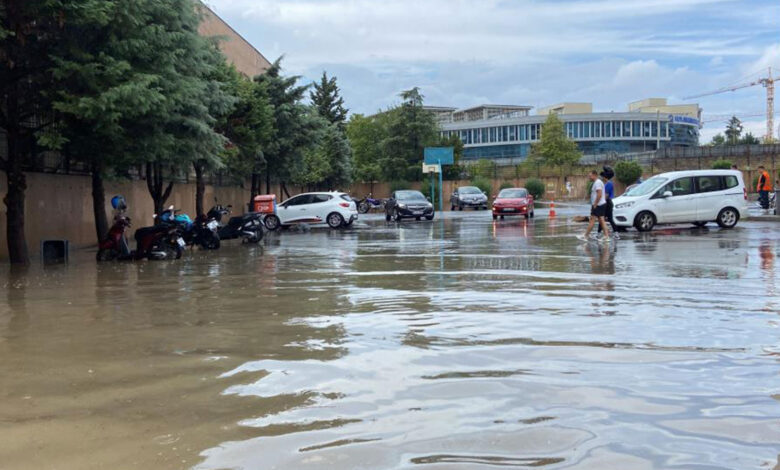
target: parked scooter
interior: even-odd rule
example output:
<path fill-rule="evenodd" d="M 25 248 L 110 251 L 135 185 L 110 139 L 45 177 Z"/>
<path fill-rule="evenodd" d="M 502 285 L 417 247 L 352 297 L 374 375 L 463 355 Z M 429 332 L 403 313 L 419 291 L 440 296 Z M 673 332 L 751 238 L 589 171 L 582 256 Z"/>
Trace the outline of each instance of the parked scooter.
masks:
<path fill-rule="evenodd" d="M 181 229 L 183 238 L 186 245 L 191 246 L 198 245 L 203 249 L 218 249 L 220 246 L 220 239 L 218 233 L 218 223 L 215 218 L 207 216 L 199 217 L 194 221 L 186 214 L 178 214 L 179 210 L 174 209 L 172 205 L 159 216 L 161 223 L 174 224 L 178 225 Z"/>
<path fill-rule="evenodd" d="M 255 212 L 249 212 L 243 215 L 230 217 L 226 225 L 220 225 L 218 232 L 219 239 L 230 239 L 243 238 L 243 241 L 249 243 L 258 243 L 263 237 L 264 214 Z M 221 206 L 215 198 L 215 206 L 210 209 L 206 217 L 221 223 L 223 217 L 231 213 L 232 205 Z"/>
<path fill-rule="evenodd" d="M 135 252 L 135 259 L 147 258 L 151 260 L 172 259 L 180 259 L 186 244 L 183 238 L 183 225 L 175 222 L 159 220 L 161 222 L 153 226 L 140 228 L 135 232 L 134 237 L 137 244 L 137 248 Z"/>
<path fill-rule="evenodd" d="M 127 207 L 126 202 L 123 196 L 117 195 L 112 198 L 111 203 L 114 210 L 114 222 L 104 240 L 100 242 L 98 251 L 96 257 L 97 261 L 126 260 L 134 258 L 134 252 L 131 251 L 125 233 L 127 229 L 131 226 L 131 220 L 126 214 Z"/>
<path fill-rule="evenodd" d="M 368 212 L 372 209 L 377 209 L 384 210 L 385 205 L 383 200 L 377 199 L 372 198 L 372 193 L 370 193 L 362 199 L 356 201 L 357 208 L 360 214 L 364 214 Z"/>

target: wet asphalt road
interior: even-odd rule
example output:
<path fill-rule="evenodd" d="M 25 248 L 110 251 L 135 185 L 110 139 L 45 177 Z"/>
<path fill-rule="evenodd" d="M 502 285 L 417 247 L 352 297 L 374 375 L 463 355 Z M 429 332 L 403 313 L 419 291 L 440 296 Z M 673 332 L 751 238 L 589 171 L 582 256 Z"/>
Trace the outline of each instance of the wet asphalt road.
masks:
<path fill-rule="evenodd" d="M 780 453 L 780 316 L 780 223 L 742 222 L 734 229 L 672 227 L 641 235 L 633 231 L 610 243 L 582 243 L 574 237 L 585 228 L 569 219 L 578 210 L 563 207 L 557 218 L 515 219 L 493 222 L 488 212 L 450 213 L 433 221 L 386 223 L 380 215 L 363 216 L 353 229 L 337 231 L 319 228 L 270 234 L 260 247 L 228 243 L 219 252 L 188 252 L 181 261 L 95 264 L 91 252 L 78 252 L 67 266 L 1 269 L 0 273 L 0 435 L 0 469 L 301 469 L 476 469 L 540 467 L 554 469 L 719 469 L 774 468 Z"/>

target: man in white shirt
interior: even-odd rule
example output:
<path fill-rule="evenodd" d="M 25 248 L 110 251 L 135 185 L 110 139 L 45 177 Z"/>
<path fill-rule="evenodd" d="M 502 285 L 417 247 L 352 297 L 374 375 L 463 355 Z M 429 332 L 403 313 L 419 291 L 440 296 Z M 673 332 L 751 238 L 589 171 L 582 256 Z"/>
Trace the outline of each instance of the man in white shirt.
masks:
<path fill-rule="evenodd" d="M 603 240 L 609 240 L 609 231 L 605 222 L 606 208 L 607 208 L 604 184 L 599 178 L 597 171 L 593 170 L 589 176 L 593 183 L 591 191 L 591 211 L 590 222 L 584 235 L 579 237 L 584 240 L 588 239 L 592 230 L 597 220 L 603 230 Z"/>

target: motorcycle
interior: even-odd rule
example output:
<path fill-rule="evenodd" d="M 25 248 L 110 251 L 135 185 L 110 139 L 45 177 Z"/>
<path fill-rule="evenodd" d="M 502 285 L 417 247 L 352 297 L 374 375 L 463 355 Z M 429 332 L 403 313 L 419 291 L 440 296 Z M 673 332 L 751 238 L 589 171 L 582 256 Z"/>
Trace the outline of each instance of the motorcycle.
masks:
<path fill-rule="evenodd" d="M 115 210 L 114 222 L 103 241 L 100 242 L 98 251 L 96 257 L 97 261 L 108 261 L 116 259 L 121 260 L 126 260 L 134 258 L 135 253 L 131 251 L 125 233 L 128 228 L 131 227 L 131 219 L 125 213 L 127 207 L 123 196 L 116 196 L 112 198 L 112 205 Z"/>
<path fill-rule="evenodd" d="M 210 209 L 206 216 L 210 220 L 212 219 L 219 224 L 218 235 L 220 239 L 234 239 L 242 237 L 244 242 L 251 243 L 258 243 L 263 237 L 264 214 L 254 212 L 249 212 L 243 215 L 230 217 L 226 225 L 221 225 L 222 217 L 231 214 L 232 205 L 224 206 L 220 205 L 215 199 L 215 206 Z"/>
<path fill-rule="evenodd" d="M 218 234 L 218 223 L 215 218 L 206 215 L 198 218 L 194 221 L 186 214 L 178 214 L 179 211 L 171 206 L 161 214 L 160 219 L 161 223 L 174 224 L 178 225 L 181 229 L 183 240 L 187 246 L 199 245 L 203 249 L 211 250 L 220 248 L 220 238 Z"/>
<path fill-rule="evenodd" d="M 186 243 L 183 238 L 183 224 L 170 220 L 163 220 L 162 215 L 158 219 L 159 223 L 152 226 L 140 228 L 136 231 L 134 235 L 137 245 L 135 253 L 135 259 L 147 258 L 151 260 L 172 259 L 177 259 L 181 258 Z M 173 214 L 173 207 L 164 212 L 172 211 Z"/>
<path fill-rule="evenodd" d="M 357 208 L 359 213 L 363 214 L 367 213 L 372 209 L 377 209 L 384 210 L 385 205 L 383 200 L 377 199 L 372 198 L 372 193 L 370 193 L 362 199 L 356 201 Z"/>

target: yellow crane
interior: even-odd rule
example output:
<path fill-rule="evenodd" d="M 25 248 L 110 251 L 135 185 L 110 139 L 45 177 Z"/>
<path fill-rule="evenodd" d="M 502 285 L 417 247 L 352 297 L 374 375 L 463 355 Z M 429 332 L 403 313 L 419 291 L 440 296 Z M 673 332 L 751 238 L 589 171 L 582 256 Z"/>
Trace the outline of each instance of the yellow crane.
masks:
<path fill-rule="evenodd" d="M 767 71 L 767 76 L 759 78 L 753 81 L 722 88 L 712 91 L 692 96 L 682 98 L 687 100 L 734 91 L 745 88 L 761 85 L 766 88 L 766 130 L 765 141 L 770 142 L 774 140 L 773 134 L 774 124 L 774 98 L 775 82 L 780 81 L 780 77 L 776 78 L 772 77 L 772 70 L 770 66 Z"/>

